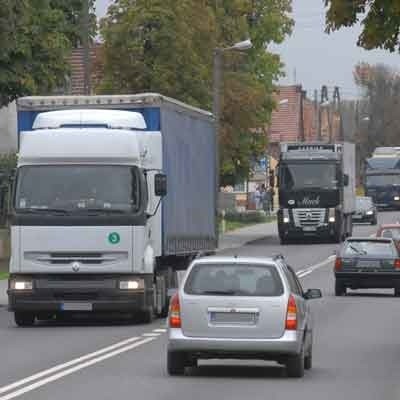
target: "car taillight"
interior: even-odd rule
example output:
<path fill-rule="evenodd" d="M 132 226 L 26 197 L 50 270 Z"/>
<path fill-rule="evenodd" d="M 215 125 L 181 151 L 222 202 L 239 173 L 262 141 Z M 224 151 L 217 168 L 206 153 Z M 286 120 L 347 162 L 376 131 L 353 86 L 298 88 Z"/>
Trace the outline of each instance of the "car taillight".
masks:
<path fill-rule="evenodd" d="M 172 328 L 180 328 L 181 326 L 180 305 L 179 298 L 179 294 L 177 293 L 171 298 L 170 302 L 169 315 L 169 326 Z"/>
<path fill-rule="evenodd" d="M 286 330 L 297 330 L 297 307 L 295 299 L 293 295 L 290 295 L 288 302 L 287 308 L 286 323 L 286 327 L 285 325 Z"/>
<path fill-rule="evenodd" d="M 394 262 L 394 268 L 396 269 L 400 269 L 400 259 L 396 259 Z"/>
<path fill-rule="evenodd" d="M 342 259 L 338 257 L 337 257 L 335 261 L 335 271 L 338 271 L 342 269 L 343 263 Z"/>

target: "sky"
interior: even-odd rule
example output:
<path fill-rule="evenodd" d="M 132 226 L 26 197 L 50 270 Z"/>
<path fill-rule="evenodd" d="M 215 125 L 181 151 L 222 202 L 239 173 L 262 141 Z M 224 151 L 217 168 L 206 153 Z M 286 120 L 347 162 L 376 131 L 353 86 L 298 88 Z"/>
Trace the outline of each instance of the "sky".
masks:
<path fill-rule="evenodd" d="M 354 83 L 352 72 L 357 62 L 364 61 L 372 64 L 379 63 L 384 63 L 396 68 L 400 65 L 400 55 L 381 50 L 367 51 L 356 46 L 357 38 L 360 31 L 360 26 L 343 29 L 330 35 L 324 33 L 324 21 L 325 15 L 324 0 L 293 0 L 293 14 L 296 24 L 292 35 L 282 45 L 272 46 L 271 50 L 280 54 L 285 65 L 286 77 L 281 80 L 281 84 L 301 83 L 311 98 L 315 89 L 320 89 L 322 85 L 328 85 L 331 97 L 334 86 L 339 86 L 343 98 L 353 98 L 358 96 L 358 90 Z M 96 0 L 96 9 L 99 17 L 104 16 L 108 6 L 113 0 Z"/>

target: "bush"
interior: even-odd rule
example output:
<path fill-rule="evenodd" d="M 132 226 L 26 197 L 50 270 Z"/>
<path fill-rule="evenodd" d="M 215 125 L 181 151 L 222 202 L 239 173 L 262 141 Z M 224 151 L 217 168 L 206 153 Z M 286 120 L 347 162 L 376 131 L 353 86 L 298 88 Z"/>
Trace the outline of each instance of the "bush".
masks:
<path fill-rule="evenodd" d="M 230 210 L 225 212 L 225 220 L 228 221 L 234 222 L 251 223 L 261 223 L 267 221 L 267 216 L 265 212 L 261 210 L 252 210 L 241 212 Z"/>

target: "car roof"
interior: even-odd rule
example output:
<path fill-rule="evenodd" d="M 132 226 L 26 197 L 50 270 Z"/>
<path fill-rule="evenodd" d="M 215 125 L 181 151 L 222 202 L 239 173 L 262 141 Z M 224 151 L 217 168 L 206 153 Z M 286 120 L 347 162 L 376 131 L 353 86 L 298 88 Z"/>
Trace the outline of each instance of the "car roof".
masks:
<path fill-rule="evenodd" d="M 375 237 L 351 237 L 347 239 L 346 242 L 358 242 L 362 241 L 367 242 L 384 242 L 391 243 L 393 240 L 391 238 Z"/>
<path fill-rule="evenodd" d="M 243 264 L 250 264 L 271 265 L 277 265 L 276 261 L 281 256 L 261 257 L 250 257 L 228 256 L 211 256 L 195 259 L 194 262 L 196 265 L 201 264 Z"/>
<path fill-rule="evenodd" d="M 392 224 L 384 224 L 380 225 L 379 229 L 386 229 L 399 228 L 400 230 L 400 224 L 398 223 L 394 223 Z"/>

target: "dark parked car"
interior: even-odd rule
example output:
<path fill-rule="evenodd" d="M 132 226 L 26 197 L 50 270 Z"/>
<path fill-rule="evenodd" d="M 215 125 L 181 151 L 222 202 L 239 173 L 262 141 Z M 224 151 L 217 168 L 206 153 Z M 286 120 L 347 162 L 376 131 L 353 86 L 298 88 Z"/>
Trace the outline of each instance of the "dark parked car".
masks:
<path fill-rule="evenodd" d="M 368 222 L 372 225 L 377 225 L 377 209 L 371 197 L 356 197 L 356 211 L 353 215 L 353 222 Z"/>
<path fill-rule="evenodd" d="M 335 296 L 345 295 L 347 288 L 355 289 L 366 288 L 394 288 L 395 296 L 400 296 L 400 260 L 398 251 L 393 240 L 389 238 L 350 238 L 345 241 L 336 257 L 334 270 L 335 276 Z"/>

